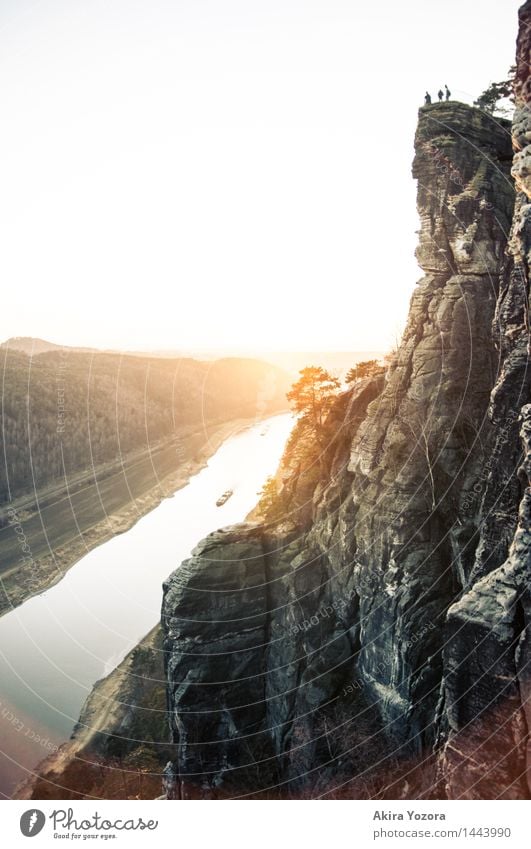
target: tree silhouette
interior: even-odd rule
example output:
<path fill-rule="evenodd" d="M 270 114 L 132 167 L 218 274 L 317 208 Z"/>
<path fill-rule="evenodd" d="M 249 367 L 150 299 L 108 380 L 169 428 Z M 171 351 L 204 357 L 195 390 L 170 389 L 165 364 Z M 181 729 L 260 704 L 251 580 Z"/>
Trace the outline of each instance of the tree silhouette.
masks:
<path fill-rule="evenodd" d="M 505 81 L 491 83 L 485 91 L 475 100 L 473 104 L 492 116 L 495 112 L 501 115 L 509 115 L 511 111 L 509 107 L 502 105 L 498 105 L 500 101 L 505 100 L 512 99 L 514 86 L 514 81 L 515 67 L 513 66 L 509 71 L 508 77 Z"/>
<path fill-rule="evenodd" d="M 295 411 L 301 414 L 311 429 L 320 449 L 319 463 L 322 465 L 325 447 L 324 440 L 324 426 L 327 415 L 330 410 L 340 386 L 340 381 L 323 368 L 314 366 L 310 366 L 303 369 L 299 372 L 301 376 L 287 395 L 287 399 L 291 402 Z"/>
<path fill-rule="evenodd" d="M 279 493 L 276 478 L 273 476 L 269 476 L 258 494 L 260 496 L 259 507 L 264 517 L 272 521 L 282 518 L 282 500 Z"/>
<path fill-rule="evenodd" d="M 333 402 L 335 395 L 340 387 L 339 380 L 321 367 L 310 366 L 303 369 L 299 372 L 301 376 L 288 393 L 287 398 L 292 404 L 295 411 L 307 417 L 312 424 L 316 432 L 321 431 L 327 414 Z"/>
<path fill-rule="evenodd" d="M 356 380 L 371 376 L 380 373 L 382 369 L 377 360 L 371 360 L 359 362 L 356 366 L 350 369 L 345 378 L 346 382 L 349 383 L 355 382 Z"/>

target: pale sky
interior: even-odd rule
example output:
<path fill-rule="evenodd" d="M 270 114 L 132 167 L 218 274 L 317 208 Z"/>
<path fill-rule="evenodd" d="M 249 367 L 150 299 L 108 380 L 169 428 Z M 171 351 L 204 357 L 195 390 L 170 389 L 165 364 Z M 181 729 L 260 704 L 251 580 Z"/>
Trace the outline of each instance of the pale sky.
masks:
<path fill-rule="evenodd" d="M 127 349 L 249 348 L 291 350 L 377 350 L 390 348 L 403 325 L 411 293 L 420 274 L 413 256 L 418 226 L 411 166 L 417 111 L 427 87 L 433 94 L 446 82 L 456 98 L 470 102 L 493 80 L 503 79 L 513 61 L 519 0 L 378 0 L 0 0 L 0 227 L 1 231 L 0 270 L 4 294 L 0 320 L 0 341 L 12 335 L 31 335 L 66 344 Z"/>

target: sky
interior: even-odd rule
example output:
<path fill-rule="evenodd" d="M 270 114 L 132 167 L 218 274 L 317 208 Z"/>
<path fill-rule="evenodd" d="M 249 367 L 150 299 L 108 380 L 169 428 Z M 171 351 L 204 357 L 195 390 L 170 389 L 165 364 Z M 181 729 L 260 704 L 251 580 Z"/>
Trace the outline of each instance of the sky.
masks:
<path fill-rule="evenodd" d="M 427 88 L 434 94 L 447 82 L 455 98 L 471 103 L 491 81 L 503 79 L 513 61 L 519 0 L 381 0 L 377 3 L 339 0 L 0 0 L 0 113 L 3 122 L 0 137 L 0 273 L 4 290 L 0 337 L 35 336 L 63 344 L 131 350 L 388 350 L 401 335 L 412 291 L 421 274 L 414 259 L 418 225 L 411 167 L 417 112 Z"/>

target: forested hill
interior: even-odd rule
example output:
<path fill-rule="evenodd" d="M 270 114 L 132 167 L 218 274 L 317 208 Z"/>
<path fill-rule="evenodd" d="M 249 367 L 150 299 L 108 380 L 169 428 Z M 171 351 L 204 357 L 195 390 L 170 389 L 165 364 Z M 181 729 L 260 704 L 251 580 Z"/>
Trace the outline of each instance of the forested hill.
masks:
<path fill-rule="evenodd" d="M 230 358 L 207 363 L 188 359 L 168 359 L 101 353 L 85 353 L 66 348 L 29 357 L 21 352 L 4 348 L 0 353 L 2 376 L 2 454 L 0 466 L 0 501 L 4 503 L 26 493 L 105 463 L 113 463 L 134 452 L 145 450 L 188 429 L 209 428 L 218 423 L 238 418 L 261 417 L 288 407 L 285 396 L 290 383 L 288 375 L 277 367 L 258 360 Z"/>

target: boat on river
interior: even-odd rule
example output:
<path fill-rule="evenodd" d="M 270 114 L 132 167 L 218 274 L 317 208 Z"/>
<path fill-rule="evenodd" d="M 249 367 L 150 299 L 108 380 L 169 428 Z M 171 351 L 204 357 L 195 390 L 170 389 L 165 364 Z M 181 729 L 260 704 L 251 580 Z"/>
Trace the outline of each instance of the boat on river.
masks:
<path fill-rule="evenodd" d="M 216 504 L 219 507 L 224 505 L 229 499 L 233 494 L 235 492 L 231 489 L 230 489 L 226 491 L 217 499 Z"/>

